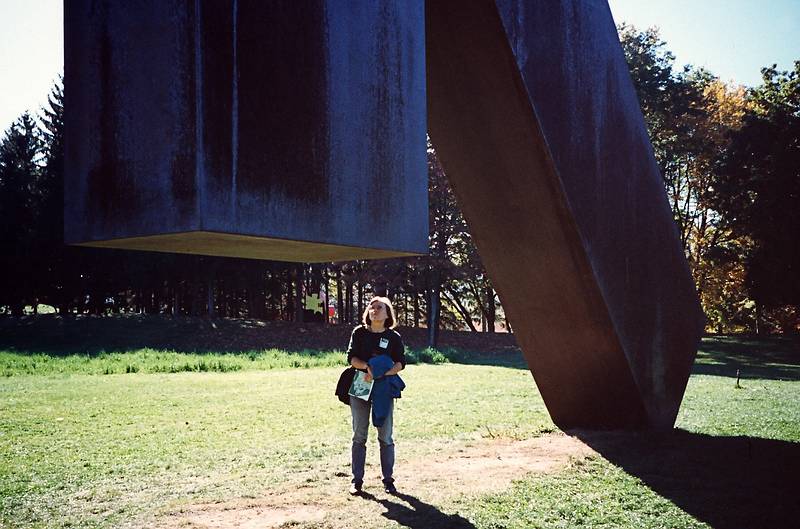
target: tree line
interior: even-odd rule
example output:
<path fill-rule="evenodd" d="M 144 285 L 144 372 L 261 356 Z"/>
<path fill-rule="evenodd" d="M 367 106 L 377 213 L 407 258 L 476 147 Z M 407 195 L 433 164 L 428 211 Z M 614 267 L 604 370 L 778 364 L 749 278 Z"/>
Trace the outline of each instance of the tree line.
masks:
<path fill-rule="evenodd" d="M 5 251 L 0 257 L 0 312 L 15 315 L 38 311 L 44 306 L 60 314 L 162 314 L 356 323 L 372 295 L 390 296 L 398 310 L 400 323 L 406 326 L 494 331 L 496 323 L 504 325 L 502 310 L 483 268 L 432 147 L 428 149 L 431 254 L 422 257 L 314 264 L 76 247 L 63 245 L 63 178 L 64 156 L 63 90 L 60 82 L 52 89 L 39 120 L 25 112 L 5 133 L 0 144 L 0 212 L 4 219 L 0 235 Z"/>
<path fill-rule="evenodd" d="M 793 71 L 779 72 L 774 65 L 762 69 L 762 84 L 751 89 L 725 83 L 708 71 L 687 66 L 675 73 L 674 57 L 654 29 L 643 31 L 623 24 L 618 29 L 676 223 L 708 323 L 708 330 L 722 333 L 739 332 L 797 332 L 800 328 L 800 123 L 800 61 L 795 61 Z"/>
<path fill-rule="evenodd" d="M 428 146 L 430 254 L 421 257 L 311 264 L 73 247 L 63 245 L 63 93 L 60 81 L 53 88 L 39 116 L 24 114 L 5 131 L 0 143 L 0 237 L 4 250 L 0 256 L 0 313 L 20 315 L 46 306 L 61 314 L 162 314 L 355 323 L 372 295 L 387 295 L 393 300 L 402 326 L 427 327 L 433 344 L 439 328 L 492 332 L 496 329 L 511 330 L 435 152 Z M 751 89 L 724 83 L 708 71 L 687 66 L 676 71 L 673 57 L 655 29 L 642 31 L 623 24 L 618 30 L 683 247 L 708 321 L 709 332 L 796 332 L 800 325 L 800 129 L 800 60 L 786 73 L 771 67 L 762 69 L 763 84 Z"/>

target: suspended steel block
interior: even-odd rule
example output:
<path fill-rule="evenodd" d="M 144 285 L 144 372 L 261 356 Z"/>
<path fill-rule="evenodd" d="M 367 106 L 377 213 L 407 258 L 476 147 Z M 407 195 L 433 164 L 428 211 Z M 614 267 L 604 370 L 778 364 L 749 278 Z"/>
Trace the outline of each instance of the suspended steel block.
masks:
<path fill-rule="evenodd" d="M 419 2 L 258 1 L 112 0 L 107 1 L 73 0 L 65 3 L 65 120 L 66 124 L 65 239 L 69 244 L 307 262 L 426 254 L 428 237 L 423 3 Z"/>
<path fill-rule="evenodd" d="M 428 115 L 431 138 L 455 192 L 475 242 L 553 420 L 562 428 L 669 428 L 674 424 L 703 328 L 704 320 L 608 5 L 604 0 L 571 1 L 441 0 L 426 3 Z"/>

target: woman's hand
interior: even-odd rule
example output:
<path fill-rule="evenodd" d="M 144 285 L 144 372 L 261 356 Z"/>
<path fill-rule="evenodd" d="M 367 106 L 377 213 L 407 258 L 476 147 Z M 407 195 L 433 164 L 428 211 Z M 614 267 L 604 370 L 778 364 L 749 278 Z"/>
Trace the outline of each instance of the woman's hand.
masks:
<path fill-rule="evenodd" d="M 399 362 L 396 362 L 392 368 L 385 373 L 385 376 L 395 375 L 396 374 L 403 369 L 403 364 Z"/>
<path fill-rule="evenodd" d="M 367 370 L 367 374 L 365 377 L 365 381 L 368 382 L 372 381 L 373 379 L 371 368 L 368 365 Z"/>
<path fill-rule="evenodd" d="M 362 360 L 357 357 L 353 357 L 351 360 L 351 364 L 354 368 L 362 370 L 366 370 L 368 367 L 368 363 Z"/>

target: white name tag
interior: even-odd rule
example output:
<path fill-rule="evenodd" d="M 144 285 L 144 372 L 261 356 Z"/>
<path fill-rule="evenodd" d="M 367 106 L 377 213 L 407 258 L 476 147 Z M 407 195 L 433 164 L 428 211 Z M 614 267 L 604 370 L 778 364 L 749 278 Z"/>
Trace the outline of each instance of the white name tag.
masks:
<path fill-rule="evenodd" d="M 379 347 L 385 349 L 388 347 L 389 341 L 387 338 L 381 338 L 379 343 Z"/>

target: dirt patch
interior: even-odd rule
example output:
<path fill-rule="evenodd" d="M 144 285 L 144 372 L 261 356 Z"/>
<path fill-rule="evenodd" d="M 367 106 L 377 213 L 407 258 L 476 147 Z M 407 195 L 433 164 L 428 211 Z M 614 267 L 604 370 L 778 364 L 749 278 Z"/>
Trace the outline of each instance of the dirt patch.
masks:
<path fill-rule="evenodd" d="M 401 494 L 395 496 L 385 495 L 380 486 L 379 469 L 368 465 L 364 496 L 351 497 L 345 493 L 350 478 L 344 473 L 337 473 L 335 479 L 312 486 L 287 483 L 278 490 L 267 491 L 263 498 L 184 506 L 178 511 L 165 514 L 146 526 L 167 529 L 183 528 L 198 529 L 204 528 L 235 529 L 290 527 L 322 527 L 334 529 L 376 526 L 376 520 L 393 520 L 404 526 L 403 520 L 424 519 L 460 526 L 458 514 L 447 514 L 441 506 L 462 495 L 470 496 L 504 490 L 515 480 L 532 473 L 546 473 L 558 471 L 574 459 L 581 459 L 596 452 L 577 438 L 558 433 L 521 441 L 499 438 L 457 442 L 437 442 L 429 444 L 416 456 L 406 459 L 398 458 L 396 478 Z M 304 475 L 301 471 L 296 477 L 303 481 Z M 308 473 L 319 473 L 318 468 Z"/>
<path fill-rule="evenodd" d="M 439 490 L 456 488 L 470 494 L 479 494 L 505 489 L 512 481 L 530 473 L 545 473 L 559 470 L 572 459 L 585 457 L 594 451 L 576 438 L 560 434 L 553 434 L 537 438 L 520 441 L 505 439 L 496 439 L 473 443 L 459 448 L 454 452 L 444 446 L 439 454 L 426 461 L 410 461 L 399 467 L 398 481 L 412 483 Z"/>
<path fill-rule="evenodd" d="M 204 529 L 208 528 L 229 529 L 254 529 L 279 527 L 283 525 L 296 525 L 304 523 L 320 521 L 326 516 L 326 510 L 312 505 L 280 505 L 260 504 L 252 502 L 239 502 L 235 501 L 221 504 L 212 504 L 193 506 L 189 512 L 177 514 L 166 519 L 164 524 L 158 526 L 165 528 Z"/>

